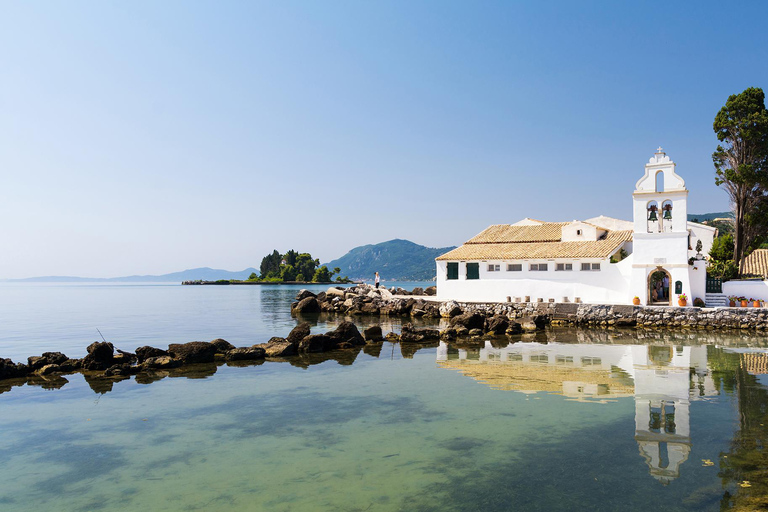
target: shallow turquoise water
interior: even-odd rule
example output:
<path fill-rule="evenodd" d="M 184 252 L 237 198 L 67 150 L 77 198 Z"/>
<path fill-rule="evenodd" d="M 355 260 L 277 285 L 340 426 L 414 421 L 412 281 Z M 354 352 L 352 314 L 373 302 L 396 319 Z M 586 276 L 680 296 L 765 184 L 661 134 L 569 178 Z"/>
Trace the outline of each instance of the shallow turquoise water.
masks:
<path fill-rule="evenodd" d="M 764 358 L 765 340 L 751 336 L 656 334 L 559 329 L 539 335 L 427 347 L 388 344 L 282 362 L 266 362 L 250 366 L 204 365 L 182 372 L 116 381 L 72 375 L 0 389 L 0 505 L 2 510 L 156 510 L 161 511 L 432 510 L 719 510 L 725 491 L 736 495 L 740 478 L 724 476 L 724 464 L 744 426 L 744 389 L 765 390 L 763 378 L 748 372 L 741 352 Z M 279 322 L 291 323 L 275 309 Z M 320 320 L 316 330 L 334 321 Z"/>

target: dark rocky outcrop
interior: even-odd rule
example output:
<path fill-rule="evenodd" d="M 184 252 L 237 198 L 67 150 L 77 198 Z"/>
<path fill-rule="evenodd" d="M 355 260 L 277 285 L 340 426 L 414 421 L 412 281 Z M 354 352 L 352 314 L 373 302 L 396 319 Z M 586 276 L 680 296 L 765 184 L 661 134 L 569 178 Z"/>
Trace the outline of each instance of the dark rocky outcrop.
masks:
<path fill-rule="evenodd" d="M 164 356 L 168 356 L 168 352 L 164 350 L 157 348 L 149 346 L 143 346 L 136 349 L 136 354 L 138 362 L 142 363 L 149 358 Z"/>
<path fill-rule="evenodd" d="M 305 289 L 301 289 L 298 293 L 295 298 L 295 300 L 300 302 L 301 301 L 309 297 L 315 297 L 316 299 L 317 295 L 316 294 L 310 291 Z"/>
<path fill-rule="evenodd" d="M 210 342 L 216 349 L 216 353 L 225 354 L 230 351 L 236 348 L 236 347 L 227 341 L 218 337 Z"/>
<path fill-rule="evenodd" d="M 167 354 L 165 355 L 155 356 L 147 358 L 141 364 L 142 369 L 168 369 L 180 367 L 182 363 L 179 359 L 174 359 Z"/>
<path fill-rule="evenodd" d="M 504 335 L 509 327 L 509 320 L 505 316 L 501 315 L 495 315 L 487 320 L 486 327 L 486 331 L 493 334 L 498 335 Z"/>
<path fill-rule="evenodd" d="M 46 352 L 39 356 L 34 356 L 28 357 L 28 367 L 33 371 L 38 370 L 45 366 L 52 365 L 60 365 L 69 359 L 62 352 Z"/>
<path fill-rule="evenodd" d="M 317 313 L 321 312 L 320 305 L 315 297 L 307 297 L 293 304 L 292 307 L 292 313 L 298 314 L 301 313 Z"/>
<path fill-rule="evenodd" d="M 227 352 L 225 356 L 227 361 L 252 360 L 262 359 L 266 356 L 266 351 L 263 347 L 256 346 L 246 347 L 235 348 Z"/>
<path fill-rule="evenodd" d="M 322 334 L 308 335 L 299 343 L 298 350 L 301 353 L 311 353 L 324 352 L 333 348 L 335 345 L 334 341 L 329 336 Z"/>
<path fill-rule="evenodd" d="M 287 341 L 291 344 L 298 345 L 300 341 L 310 334 L 311 328 L 310 324 L 307 321 L 296 326 L 283 341 Z"/>
<path fill-rule="evenodd" d="M 479 313 L 475 312 L 466 312 L 451 318 L 450 323 L 451 327 L 462 326 L 469 330 L 474 329 L 483 329 L 485 322 L 485 317 Z"/>
<path fill-rule="evenodd" d="M 334 346 L 334 348 L 351 348 L 349 347 L 364 345 L 365 341 L 356 326 L 352 322 L 344 321 L 335 330 L 327 333 L 327 337 L 331 339 Z"/>
<path fill-rule="evenodd" d="M 382 331 L 381 327 L 377 325 L 378 326 L 373 326 L 368 328 L 363 331 L 363 336 L 366 342 L 377 342 L 383 340 Z"/>
<path fill-rule="evenodd" d="M 213 344 L 205 342 L 190 342 L 182 344 L 169 344 L 168 353 L 175 359 L 179 359 L 183 364 L 198 363 L 203 363 L 214 362 L 217 349 Z"/>
<path fill-rule="evenodd" d="M 81 360 L 81 367 L 86 370 L 97 371 L 103 371 L 113 365 L 114 353 L 114 348 L 112 344 L 108 342 L 95 342 L 87 347 L 88 354 Z"/>

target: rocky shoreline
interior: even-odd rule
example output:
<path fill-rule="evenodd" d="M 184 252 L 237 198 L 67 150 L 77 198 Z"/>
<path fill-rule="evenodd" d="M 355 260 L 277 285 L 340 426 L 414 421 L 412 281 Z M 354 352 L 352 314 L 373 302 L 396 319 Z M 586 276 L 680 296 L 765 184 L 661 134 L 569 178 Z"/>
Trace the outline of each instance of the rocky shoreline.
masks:
<path fill-rule="evenodd" d="M 510 325 L 513 332 L 518 330 L 517 324 L 531 328 L 532 323 L 541 327 L 548 324 L 559 325 L 648 328 L 697 329 L 732 329 L 765 331 L 768 327 L 768 308 L 717 308 L 608 305 L 544 302 L 528 303 L 507 302 L 501 303 L 461 303 L 453 301 L 437 301 L 424 296 L 434 295 L 433 290 L 416 289 L 412 291 L 379 289 L 364 284 L 347 288 L 332 287 L 318 295 L 303 289 L 297 296 L 290 309 L 294 315 L 325 312 L 352 315 L 378 315 L 408 317 L 443 318 L 451 320 L 455 317 L 472 313 L 480 315 L 490 323 L 483 328 L 497 333 L 505 322 Z M 476 321 L 472 328 L 480 329 L 480 322 Z"/>

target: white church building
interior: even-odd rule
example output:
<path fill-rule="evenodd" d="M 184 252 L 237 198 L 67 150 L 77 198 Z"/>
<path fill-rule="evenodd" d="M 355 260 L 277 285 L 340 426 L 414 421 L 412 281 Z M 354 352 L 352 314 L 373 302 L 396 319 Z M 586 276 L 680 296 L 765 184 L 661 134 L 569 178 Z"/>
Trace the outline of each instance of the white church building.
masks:
<path fill-rule="evenodd" d="M 438 299 L 465 302 L 577 302 L 599 304 L 630 304 L 636 296 L 645 305 L 677 305 L 680 293 L 688 297 L 687 305 L 691 306 L 695 298 L 704 299 L 706 287 L 706 263 L 703 258 L 709 251 L 716 233 L 716 228 L 688 221 L 688 192 L 683 179 L 675 171 L 676 165 L 660 147 L 646 165 L 632 195 L 633 217 L 632 222 L 601 216 L 580 221 L 562 222 L 545 222 L 526 218 L 514 224 L 492 225 L 462 245 L 436 259 Z M 695 250 L 701 240 L 701 250 Z"/>

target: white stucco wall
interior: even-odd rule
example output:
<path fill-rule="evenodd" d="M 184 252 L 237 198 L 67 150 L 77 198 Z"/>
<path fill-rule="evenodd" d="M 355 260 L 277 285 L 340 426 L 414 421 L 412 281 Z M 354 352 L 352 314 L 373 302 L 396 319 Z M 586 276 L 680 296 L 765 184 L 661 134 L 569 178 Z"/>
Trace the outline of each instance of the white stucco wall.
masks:
<path fill-rule="evenodd" d="M 734 280 L 723 283 L 722 292 L 729 296 L 736 296 L 768 301 L 768 281 L 762 280 Z"/>
<path fill-rule="evenodd" d="M 632 299 L 628 296 L 631 273 L 631 256 L 618 263 L 612 264 L 607 260 L 543 260 L 539 262 L 548 264 L 548 271 L 529 271 L 529 263 L 540 263 L 536 260 L 524 261 L 488 261 L 480 262 L 480 278 L 476 280 L 466 280 L 466 262 L 459 262 L 459 280 L 447 280 L 447 261 L 437 261 L 437 297 L 441 300 L 453 300 L 469 302 L 505 302 L 507 297 L 530 297 L 533 303 L 540 297 L 546 303 L 550 298 L 562 303 L 564 298 L 573 303 L 578 296 L 583 303 L 604 304 L 626 304 Z M 600 263 L 601 267 L 600 271 L 581 271 L 581 263 Z M 574 266 L 572 271 L 555 271 L 556 263 L 570 263 Z M 508 263 L 522 264 L 523 271 L 506 271 Z M 500 264 L 500 272 L 487 272 L 487 264 Z"/>

